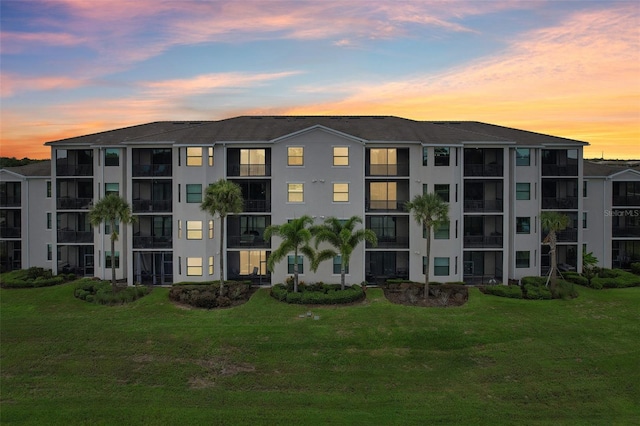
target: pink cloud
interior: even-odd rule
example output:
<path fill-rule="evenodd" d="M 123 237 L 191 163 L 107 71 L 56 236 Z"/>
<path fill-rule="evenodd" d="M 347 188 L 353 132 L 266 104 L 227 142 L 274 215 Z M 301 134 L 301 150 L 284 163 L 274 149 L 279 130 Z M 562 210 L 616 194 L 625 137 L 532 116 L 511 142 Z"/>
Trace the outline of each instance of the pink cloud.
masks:
<path fill-rule="evenodd" d="M 11 96 L 17 92 L 53 90 L 64 89 L 71 89 L 79 87 L 87 83 L 81 80 L 67 77 L 55 76 L 29 77 L 6 73 L 0 74 L 0 94 L 3 98 Z"/>

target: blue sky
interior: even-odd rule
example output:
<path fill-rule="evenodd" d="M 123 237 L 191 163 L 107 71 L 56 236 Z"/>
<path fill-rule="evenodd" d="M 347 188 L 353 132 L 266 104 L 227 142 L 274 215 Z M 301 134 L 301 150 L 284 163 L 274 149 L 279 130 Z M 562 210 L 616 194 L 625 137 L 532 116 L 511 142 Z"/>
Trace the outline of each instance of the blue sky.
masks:
<path fill-rule="evenodd" d="M 640 3 L 627 1 L 463 1 L 445 2 L 411 1 L 241 1 L 1 0 L 0 5 L 1 136 L 0 156 L 48 158 L 43 142 L 158 120 L 213 120 L 248 114 L 300 114 L 393 115 L 422 120 L 476 120 L 583 140 L 593 145 L 585 150 L 588 157 L 637 158 L 640 123 Z"/>

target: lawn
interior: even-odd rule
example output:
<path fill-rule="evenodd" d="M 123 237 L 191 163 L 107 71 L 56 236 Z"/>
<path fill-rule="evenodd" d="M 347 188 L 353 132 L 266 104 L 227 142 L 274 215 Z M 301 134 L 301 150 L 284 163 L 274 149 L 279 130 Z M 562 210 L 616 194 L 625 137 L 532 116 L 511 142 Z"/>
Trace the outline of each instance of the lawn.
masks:
<path fill-rule="evenodd" d="M 320 319 L 298 317 L 308 309 L 275 301 L 266 290 L 259 290 L 248 303 L 238 307 L 209 311 L 179 308 L 168 300 L 168 289 L 156 288 L 151 294 L 129 305 L 112 307 L 93 305 L 73 298 L 73 284 L 45 288 L 0 290 L 0 423 L 5 424 L 63 425 L 86 424 L 204 424 L 394 425 L 455 424 L 638 424 L 640 405 L 640 288 L 605 290 L 579 289 L 580 297 L 573 300 L 531 301 L 500 298 L 471 290 L 468 303 L 458 308 L 415 308 L 388 303 L 380 289 L 369 289 L 366 302 L 352 306 L 310 308 Z"/>

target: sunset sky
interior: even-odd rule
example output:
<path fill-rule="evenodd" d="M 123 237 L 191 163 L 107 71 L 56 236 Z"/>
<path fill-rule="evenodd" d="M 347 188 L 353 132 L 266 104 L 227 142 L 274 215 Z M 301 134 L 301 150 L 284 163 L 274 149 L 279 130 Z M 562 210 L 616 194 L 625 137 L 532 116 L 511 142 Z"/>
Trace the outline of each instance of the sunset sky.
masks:
<path fill-rule="evenodd" d="M 0 156 L 49 158 L 44 142 L 159 120 L 215 120 L 242 115 L 278 114 L 297 115 L 392 115 L 421 120 L 466 120 L 481 121 L 590 142 L 585 157 L 640 158 L 640 2 L 632 1 L 346 1 L 43 0 L 0 0 L 0 50 L 1 124 Z"/>

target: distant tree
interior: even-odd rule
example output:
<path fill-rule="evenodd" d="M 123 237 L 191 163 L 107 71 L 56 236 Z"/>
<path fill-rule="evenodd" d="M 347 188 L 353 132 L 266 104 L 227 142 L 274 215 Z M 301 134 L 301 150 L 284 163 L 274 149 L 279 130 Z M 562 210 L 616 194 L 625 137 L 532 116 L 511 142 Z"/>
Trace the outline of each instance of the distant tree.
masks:
<path fill-rule="evenodd" d="M 540 214 L 541 228 L 548 231 L 547 236 L 543 239 L 543 244 L 549 245 L 550 249 L 549 253 L 551 262 L 550 277 L 550 286 L 552 293 L 554 293 L 557 279 L 557 254 L 556 250 L 557 240 L 557 233 L 567 228 L 569 222 L 569 218 L 567 215 L 557 212 L 545 211 Z"/>
<path fill-rule="evenodd" d="M 108 223 L 111 230 L 110 242 L 111 240 L 111 250 L 110 254 L 112 278 L 112 288 L 116 291 L 116 276 L 115 271 L 116 267 L 115 260 L 115 243 L 119 238 L 118 227 L 118 223 L 125 224 L 136 222 L 137 217 L 133 216 L 129 205 L 123 198 L 116 194 L 111 193 L 96 203 L 89 211 L 89 220 L 92 226 L 97 227 L 104 223 Z"/>
<path fill-rule="evenodd" d="M 220 218 L 219 249 L 220 281 L 221 285 L 220 289 L 221 295 L 224 288 L 225 281 L 224 278 L 224 221 L 228 214 L 242 212 L 244 203 L 241 188 L 237 183 L 221 179 L 207 187 L 203 201 L 201 205 L 201 210 L 208 212 L 214 218 L 217 214 Z"/>
<path fill-rule="evenodd" d="M 0 168 L 11 167 L 17 167 L 33 163 L 41 162 L 47 160 L 31 159 L 27 158 L 17 159 L 14 157 L 0 157 Z"/>
<path fill-rule="evenodd" d="M 425 271 L 424 299 L 428 299 L 429 291 L 429 280 L 431 260 L 431 239 L 432 231 L 448 221 L 448 211 L 449 207 L 447 203 L 443 201 L 441 197 L 433 192 L 415 196 L 413 200 L 406 203 L 405 206 L 406 210 L 412 213 L 415 221 L 425 229 L 426 237 L 426 255 L 427 263 Z"/>
<path fill-rule="evenodd" d="M 294 276 L 294 292 L 298 292 L 298 261 L 299 253 L 306 255 L 311 261 L 313 265 L 315 261 L 315 252 L 309 244 L 312 238 L 311 232 L 309 228 L 313 223 L 313 219 L 309 215 L 305 215 L 280 225 L 271 225 L 266 228 L 264 234 L 265 239 L 270 239 L 273 235 L 281 237 L 283 241 L 277 249 L 273 251 L 267 260 L 267 267 L 273 272 L 276 263 L 283 259 L 284 257 L 293 252 L 294 256 L 293 272 Z"/>
<path fill-rule="evenodd" d="M 358 216 L 353 216 L 345 221 L 340 220 L 335 217 L 330 217 L 325 220 L 324 224 L 311 228 L 311 232 L 315 237 L 315 248 L 318 249 L 319 244 L 323 242 L 328 242 L 333 248 L 323 250 L 317 253 L 312 268 L 315 271 L 320 263 L 326 260 L 331 259 L 339 255 L 341 259 L 341 289 L 345 290 L 345 282 L 346 268 L 349 263 L 351 255 L 356 246 L 363 241 L 367 241 L 374 245 L 377 245 L 377 239 L 376 235 L 372 230 L 366 229 L 362 229 L 354 230 L 355 226 L 362 223 L 362 218 Z"/>

